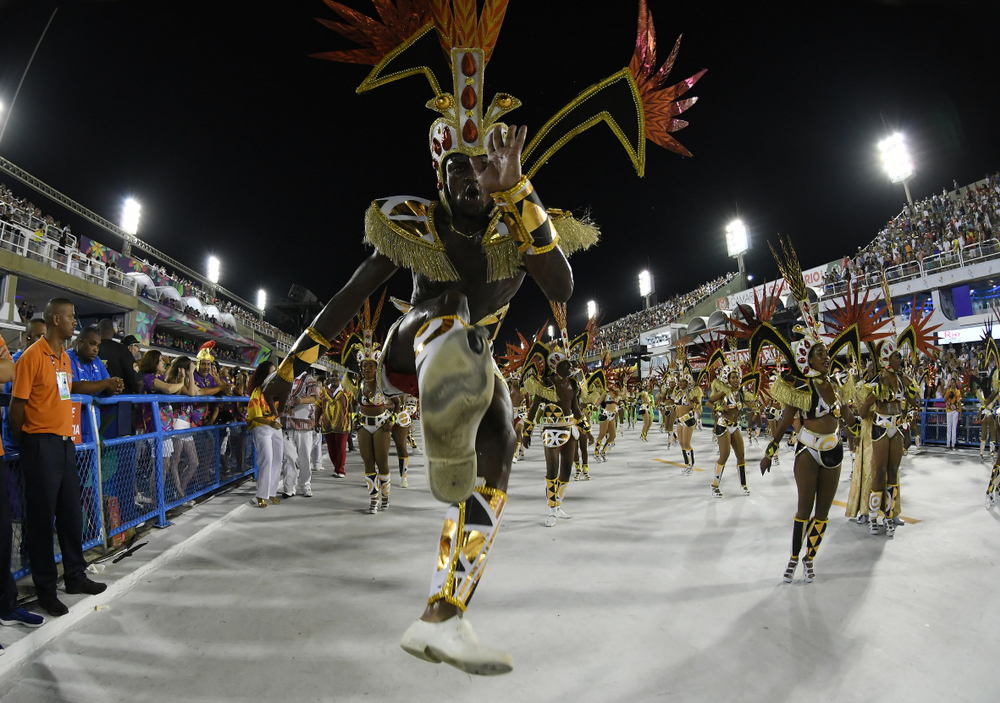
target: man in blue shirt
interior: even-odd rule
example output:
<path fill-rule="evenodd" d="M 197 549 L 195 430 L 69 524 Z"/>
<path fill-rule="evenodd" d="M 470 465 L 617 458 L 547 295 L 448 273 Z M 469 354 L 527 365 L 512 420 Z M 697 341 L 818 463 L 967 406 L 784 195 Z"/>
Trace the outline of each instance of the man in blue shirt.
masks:
<path fill-rule="evenodd" d="M 12 354 L 12 361 L 16 363 L 26 349 L 40 338 L 45 336 L 47 328 L 43 319 L 34 319 L 28 322 L 23 347 Z M 8 416 L 8 412 L 5 408 L 3 412 L 2 438 L 4 450 L 7 454 L 18 453 L 19 448 L 10 428 Z M 13 383 L 9 382 L 3 385 L 3 392 L 9 396 L 11 392 Z"/>
<path fill-rule="evenodd" d="M 121 393 L 124 387 L 123 379 L 110 377 L 104 363 L 98 357 L 101 340 L 98 328 L 90 326 L 83 329 L 77 338 L 74 349 L 70 349 L 67 353 L 70 359 L 73 375 L 72 389 L 75 394 L 86 395 L 111 395 Z M 82 438 L 85 443 L 95 441 L 95 432 L 90 423 L 81 418 Z"/>

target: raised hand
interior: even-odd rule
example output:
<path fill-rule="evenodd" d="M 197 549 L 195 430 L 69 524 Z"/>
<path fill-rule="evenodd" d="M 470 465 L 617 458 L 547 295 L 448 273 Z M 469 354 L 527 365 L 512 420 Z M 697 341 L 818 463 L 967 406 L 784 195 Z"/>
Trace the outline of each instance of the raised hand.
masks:
<path fill-rule="evenodd" d="M 511 189 L 521 179 L 521 155 L 526 138 L 527 128 L 510 125 L 505 140 L 500 126 L 495 127 L 487 136 L 485 142 L 487 160 L 483 162 L 475 158 L 470 161 L 481 186 L 486 193 L 495 193 Z"/>

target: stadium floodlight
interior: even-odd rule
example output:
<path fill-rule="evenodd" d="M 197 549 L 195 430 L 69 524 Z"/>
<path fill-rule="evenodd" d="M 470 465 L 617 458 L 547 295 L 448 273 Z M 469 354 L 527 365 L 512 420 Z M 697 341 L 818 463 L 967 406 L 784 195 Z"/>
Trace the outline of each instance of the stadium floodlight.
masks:
<path fill-rule="evenodd" d="M 549 335 L 550 339 L 554 337 L 554 327 L 551 325 L 549 325 L 547 330 Z"/>
<path fill-rule="evenodd" d="M 748 251 L 749 247 L 749 240 L 748 231 L 745 225 L 740 219 L 736 219 L 726 226 L 726 239 L 728 254 L 730 257 L 737 258 Z"/>
<path fill-rule="evenodd" d="M 139 203 L 131 197 L 125 200 L 121 222 L 121 228 L 126 232 L 133 235 L 137 234 L 141 207 Z"/>
<path fill-rule="evenodd" d="M 884 165 L 891 182 L 903 184 L 908 203 L 913 207 L 913 202 L 907 182 L 909 178 L 913 176 L 914 170 L 906 145 L 904 136 L 898 132 L 879 143 L 879 148 Z"/>
<path fill-rule="evenodd" d="M 753 275 L 752 274 L 748 274 L 747 276 L 747 280 L 750 281 L 754 280 L 753 279 Z"/>
<path fill-rule="evenodd" d="M 914 174 L 913 166 L 902 134 L 896 133 L 879 143 L 879 150 L 891 182 L 896 183 L 903 182 Z"/>
<path fill-rule="evenodd" d="M 652 293 L 652 277 L 648 270 L 645 270 L 639 273 L 639 289 L 641 297 L 646 297 Z"/>
<path fill-rule="evenodd" d="M 257 293 L 257 306 L 259 310 L 263 311 L 266 306 L 267 294 L 264 289 L 259 289 Z"/>
<path fill-rule="evenodd" d="M 1 100 L 0 102 L 0 112 L 3 112 L 4 106 Z"/>
<path fill-rule="evenodd" d="M 587 306 L 588 319 L 592 319 L 596 316 L 597 312 L 597 306 L 595 301 L 591 300 L 592 301 L 588 301 Z"/>
<path fill-rule="evenodd" d="M 746 225 L 739 219 L 735 219 L 725 227 L 728 256 L 737 259 L 742 290 L 747 288 L 747 281 L 744 264 L 744 256 L 750 247 L 750 241 L 748 231 Z"/>
<path fill-rule="evenodd" d="M 220 260 L 214 256 L 210 256 L 208 260 L 208 265 L 207 278 L 211 283 L 216 284 L 219 282 L 220 274 Z"/>

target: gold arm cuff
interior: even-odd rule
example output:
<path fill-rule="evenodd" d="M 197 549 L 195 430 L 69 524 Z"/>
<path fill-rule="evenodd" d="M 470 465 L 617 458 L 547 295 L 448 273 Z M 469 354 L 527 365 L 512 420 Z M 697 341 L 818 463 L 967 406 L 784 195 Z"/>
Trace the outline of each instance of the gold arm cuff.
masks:
<path fill-rule="evenodd" d="M 328 349 L 332 347 L 331 343 L 313 327 L 309 326 L 306 330 L 306 334 L 314 341 L 318 344 Z"/>
<path fill-rule="evenodd" d="M 529 255 L 540 255 L 548 252 L 557 247 L 559 240 L 559 235 L 553 228 L 554 236 L 552 243 L 542 246 L 535 246 L 528 244 L 523 251 L 524 254 Z"/>

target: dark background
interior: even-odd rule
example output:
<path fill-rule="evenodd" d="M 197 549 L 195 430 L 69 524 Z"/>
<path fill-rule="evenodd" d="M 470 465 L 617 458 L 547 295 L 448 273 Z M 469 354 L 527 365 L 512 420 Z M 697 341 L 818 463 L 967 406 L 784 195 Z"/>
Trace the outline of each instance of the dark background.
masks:
<path fill-rule="evenodd" d="M 636 274 L 648 266 L 661 300 L 737 268 L 725 253 L 724 226 L 738 214 L 747 222 L 754 242 L 746 267 L 758 279 L 776 275 L 764 240 L 790 234 L 805 268 L 835 260 L 869 241 L 904 202 L 902 186 L 890 184 L 878 160 L 877 142 L 896 129 L 906 133 L 917 172 L 910 185 L 915 198 L 978 179 L 1000 167 L 997 37 L 1000 21 L 997 2 L 872 1 L 732 3 L 649 0 L 658 33 L 661 62 L 681 31 L 685 38 L 669 84 L 709 68 L 692 93 L 701 101 L 684 116 L 692 125 L 674 135 L 695 155 L 690 160 L 647 143 L 646 178 L 638 179 L 623 149 L 604 126 L 594 128 L 559 152 L 533 181 L 547 206 L 580 211 L 588 206 L 604 232 L 600 246 L 572 258 L 577 289 L 570 303 L 570 332 L 583 328 L 587 300 L 597 300 L 604 322 L 640 308 Z M 432 95 L 424 78 L 412 78 L 358 96 L 354 91 L 370 68 L 310 59 L 309 54 L 354 46 L 312 19 L 337 17 L 322 1 L 120 0 L 62 3 L 23 86 L 0 148 L 0 154 L 113 222 L 119 219 L 122 200 L 132 194 L 143 203 L 139 237 L 200 271 L 210 253 L 222 259 L 222 285 L 252 301 L 263 286 L 272 303 L 299 282 L 325 300 L 341 286 L 366 254 L 361 241 L 364 210 L 375 197 L 403 194 L 436 197 L 425 139 L 435 114 L 422 106 Z M 486 76 L 487 96 L 507 90 L 525 102 L 507 121 L 536 129 L 579 91 L 629 64 L 635 41 L 637 0 L 513 0 Z M 0 100 L 7 106 L 54 4 L 0 0 Z M 502 337 L 539 328 L 550 310 L 530 279 L 515 299 Z M 115 237 L 66 213 L 6 176 L 6 184 L 82 234 L 121 249 Z M 390 283 L 390 293 L 408 298 L 410 281 L 402 272 Z M 348 5 L 374 16 L 370 2 L 347 0 Z"/>

